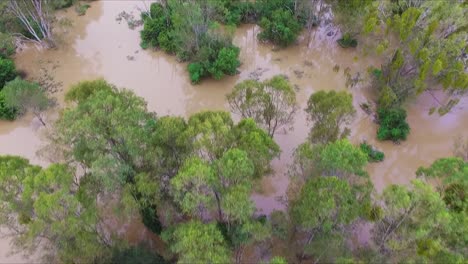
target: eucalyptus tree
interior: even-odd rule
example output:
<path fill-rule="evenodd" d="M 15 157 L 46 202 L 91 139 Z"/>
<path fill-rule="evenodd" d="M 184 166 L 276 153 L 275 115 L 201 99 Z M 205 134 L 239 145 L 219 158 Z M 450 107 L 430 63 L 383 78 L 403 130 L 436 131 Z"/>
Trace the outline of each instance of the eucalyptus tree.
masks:
<path fill-rule="evenodd" d="M 41 123 L 44 126 L 46 126 L 43 116 L 43 112 L 53 105 L 53 100 L 49 98 L 45 90 L 36 83 L 29 82 L 18 78 L 14 80 L 7 83 L 2 91 L 5 101 L 6 106 L 12 109 L 15 109 L 17 114 L 20 115 L 24 114 L 30 110 L 34 115 Z"/>
<path fill-rule="evenodd" d="M 309 135 L 309 138 L 312 143 L 320 143 L 324 144 L 338 140 L 346 137 L 349 135 L 350 131 L 347 125 L 349 125 L 356 113 L 352 103 L 352 95 L 343 91 L 339 92 L 333 91 L 328 92 L 320 91 L 311 95 L 309 99 L 305 110 L 308 115 L 308 119 L 313 125 Z"/>
<path fill-rule="evenodd" d="M 276 131 L 281 128 L 291 129 L 294 121 L 294 116 L 297 110 L 296 94 L 292 86 L 285 77 L 278 75 L 272 78 L 262 82 L 254 80 L 246 80 L 236 85 L 231 93 L 227 95 L 227 99 L 231 108 L 231 111 L 239 115 L 243 118 L 252 118 L 267 131 L 272 138 Z"/>
<path fill-rule="evenodd" d="M 26 35 L 18 32 L 13 33 L 22 38 L 36 43 L 44 47 L 49 48 L 55 46 L 55 41 L 53 37 L 53 22 L 54 18 L 53 9 L 53 1 L 49 0 L 9 0 L 8 5 L 8 10 L 20 21 L 27 33 Z"/>
<path fill-rule="evenodd" d="M 22 158 L 11 156 L 1 156 L 0 161 L 0 222 L 2 226 L 7 228 L 11 233 L 14 245 L 17 249 L 32 253 L 41 248 L 43 249 L 41 256 L 45 262 L 93 262 L 107 258 L 109 250 L 114 244 L 106 225 L 97 209 L 98 205 L 96 197 L 88 196 L 87 187 L 77 181 L 77 177 L 66 165 L 54 164 L 44 169 L 38 166 L 31 165 L 28 161 Z"/>

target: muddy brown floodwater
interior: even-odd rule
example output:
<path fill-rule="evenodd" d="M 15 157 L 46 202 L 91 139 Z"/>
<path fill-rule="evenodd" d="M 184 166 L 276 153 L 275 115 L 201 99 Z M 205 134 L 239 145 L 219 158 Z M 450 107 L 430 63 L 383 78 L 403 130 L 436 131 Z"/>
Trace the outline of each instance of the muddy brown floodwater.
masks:
<path fill-rule="evenodd" d="M 78 17 L 72 9 L 58 15 L 72 22 L 72 26 L 59 35 L 61 43 L 58 49 L 42 51 L 30 47 L 18 53 L 15 59 L 18 68 L 25 71 L 31 77 L 39 77 L 45 68 L 49 70 L 56 81 L 62 84 L 63 90 L 55 94 L 60 103 L 67 88 L 78 81 L 101 77 L 118 86 L 130 89 L 147 101 L 149 109 L 161 115 L 169 114 L 187 116 L 201 110 L 228 110 L 225 96 L 237 82 L 254 76 L 263 79 L 279 74 L 285 74 L 298 89 L 297 100 L 303 110 L 309 96 L 317 90 L 348 90 L 354 95 L 354 103 L 358 113 L 352 127 L 351 142 L 358 143 L 364 139 L 384 151 L 386 158 L 384 162 L 369 165 L 368 170 L 378 192 L 391 183 L 405 184 L 414 178 L 414 173 L 419 166 L 428 165 L 436 159 L 451 155 L 454 138 L 468 131 L 468 100 L 462 100 L 453 112 L 442 117 L 427 114 L 433 103 L 431 97 L 424 95 L 408 104 L 408 120 L 411 126 L 411 133 L 406 141 L 398 145 L 388 142 L 378 142 L 375 137 L 377 127 L 368 116 L 359 108 L 359 104 L 375 98 L 364 83 L 351 88 L 346 88 L 344 70 L 349 67 L 352 73 L 360 72 L 362 77 L 366 76 L 366 70 L 370 65 L 379 66 L 379 62 L 370 56 L 362 56 L 360 51 L 339 49 L 333 37 L 327 37 L 328 30 L 323 28 L 313 32 L 310 38 L 304 36 L 290 48 L 274 51 L 271 46 L 260 44 L 256 38 L 259 28 L 253 25 L 242 25 L 236 32 L 234 41 L 241 49 L 241 61 L 240 74 L 225 78 L 220 81 L 206 80 L 195 86 L 190 84 L 185 64 L 177 62 L 175 58 L 160 52 L 142 50 L 139 45 L 139 30 L 130 30 L 125 22 L 119 23 L 115 19 L 122 10 L 131 13 L 138 18 L 141 1 L 101 1 L 92 3 L 85 16 Z M 260 213 L 269 214 L 272 210 L 285 208 L 278 198 L 285 194 L 288 183 L 287 170 L 294 148 L 305 140 L 309 128 L 302 110 L 296 117 L 294 130 L 287 133 L 280 133 L 274 137 L 282 149 L 281 157 L 273 161 L 274 173 L 263 180 L 252 197 Z M 13 154 L 28 158 L 34 163 L 44 165 L 48 163 L 35 155 L 42 143 L 41 127 L 30 115 L 14 122 L 0 122 L 0 154 Z M 8 256 L 8 240 L 0 239 L 0 262 L 18 262 L 27 261 L 18 255 Z M 341 69 L 337 72 L 332 69 L 337 65 Z"/>

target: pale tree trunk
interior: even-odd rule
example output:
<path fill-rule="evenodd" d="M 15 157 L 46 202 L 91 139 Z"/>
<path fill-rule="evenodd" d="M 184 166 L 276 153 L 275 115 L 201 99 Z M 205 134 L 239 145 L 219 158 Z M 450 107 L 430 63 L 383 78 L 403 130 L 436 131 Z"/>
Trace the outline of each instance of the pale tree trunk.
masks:
<path fill-rule="evenodd" d="M 30 34 L 33 37 L 27 37 L 17 32 L 15 35 L 40 45 L 43 47 L 48 48 L 55 46 L 52 33 L 52 18 L 49 12 L 50 8 L 50 0 L 9 0 L 8 6 L 8 10 L 19 19 L 21 23 Z"/>

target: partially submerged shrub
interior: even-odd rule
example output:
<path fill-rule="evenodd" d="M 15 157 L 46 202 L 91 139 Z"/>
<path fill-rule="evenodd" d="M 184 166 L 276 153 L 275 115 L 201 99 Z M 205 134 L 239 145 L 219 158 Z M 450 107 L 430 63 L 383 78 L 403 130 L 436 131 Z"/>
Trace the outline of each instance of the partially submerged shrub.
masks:
<path fill-rule="evenodd" d="M 410 132 L 410 128 L 406 120 L 407 115 L 405 110 L 401 108 L 379 108 L 377 112 L 378 112 L 378 117 L 380 124 L 380 126 L 377 132 L 377 138 L 380 140 L 394 140 L 392 141 L 406 140 L 407 136 Z"/>
<path fill-rule="evenodd" d="M 360 148 L 363 152 L 367 154 L 369 162 L 378 162 L 383 161 L 385 156 L 384 153 L 376 149 L 371 145 L 366 143 L 367 142 L 364 142 L 360 144 Z"/>
<path fill-rule="evenodd" d="M 353 48 L 357 47 L 357 40 L 352 37 L 351 34 L 347 33 L 345 33 L 341 38 L 337 40 L 338 44 L 343 48 L 348 48 L 352 47 Z"/>

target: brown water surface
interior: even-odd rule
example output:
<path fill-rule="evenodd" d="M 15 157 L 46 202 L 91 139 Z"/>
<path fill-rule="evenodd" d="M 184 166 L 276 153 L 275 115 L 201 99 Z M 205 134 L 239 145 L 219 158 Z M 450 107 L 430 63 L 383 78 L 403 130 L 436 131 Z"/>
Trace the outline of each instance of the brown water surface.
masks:
<path fill-rule="evenodd" d="M 177 62 L 175 57 L 156 51 L 146 51 L 139 48 L 139 30 L 130 30 L 124 22 L 118 23 L 115 17 L 122 11 L 132 12 L 137 18 L 139 1 L 102 1 L 93 3 L 85 16 L 78 17 L 73 10 L 59 14 L 74 23 L 65 33 L 60 33 L 61 44 L 57 50 L 40 51 L 34 48 L 27 49 L 16 55 L 17 67 L 33 78 L 41 74 L 40 67 L 48 67 L 56 81 L 62 83 L 63 90 L 55 94 L 59 102 L 63 101 L 63 94 L 70 85 L 82 80 L 102 77 L 119 87 L 126 87 L 147 100 L 149 109 L 161 115 L 169 114 L 187 116 L 200 110 L 227 110 L 225 96 L 238 81 L 256 76 L 263 80 L 277 74 L 284 74 L 298 87 L 297 98 L 302 110 L 312 92 L 320 90 L 339 90 L 348 89 L 353 95 L 358 114 L 352 126 L 351 140 L 356 144 L 364 139 L 385 152 L 386 158 L 384 162 L 369 165 L 368 170 L 378 191 L 393 183 L 406 184 L 413 178 L 415 170 L 420 166 L 429 164 L 438 158 L 451 155 L 453 138 L 468 131 L 467 99 L 462 101 L 454 112 L 442 117 L 428 115 L 428 110 L 433 104 L 432 99 L 425 95 L 408 104 L 408 120 L 412 129 L 408 139 L 399 145 L 388 142 L 378 142 L 375 137 L 377 127 L 367 115 L 360 110 L 359 104 L 373 98 L 366 85 L 358 85 L 353 88 L 346 88 L 345 68 L 349 67 L 352 73 L 361 72 L 361 77 L 366 76 L 366 68 L 372 65 L 379 66 L 379 62 L 374 58 L 361 56 L 362 52 L 340 49 L 333 39 L 326 36 L 328 29 L 320 29 L 313 33 L 311 39 L 301 38 L 298 44 L 286 49 L 273 51 L 271 46 L 259 43 L 256 38 L 259 28 L 253 25 L 244 25 L 237 30 L 234 41 L 241 49 L 241 61 L 240 74 L 224 78 L 220 81 L 206 80 L 195 86 L 190 84 L 185 64 Z M 260 212 L 267 213 L 285 206 L 276 199 L 284 194 L 288 184 L 287 169 L 293 149 L 305 140 L 309 129 L 304 112 L 300 111 L 296 117 L 293 131 L 286 133 L 280 132 L 275 138 L 282 150 L 281 158 L 273 161 L 274 173 L 262 181 L 256 194 L 252 195 Z M 10 154 L 23 156 L 38 164 L 46 164 L 35 153 L 41 145 L 41 128 L 30 115 L 14 122 L 0 122 L 0 154 Z M 22 259 L 6 257 L 6 240 L 0 240 L 0 262 L 18 262 Z M 332 70 L 336 64 L 340 67 L 339 73 Z"/>

